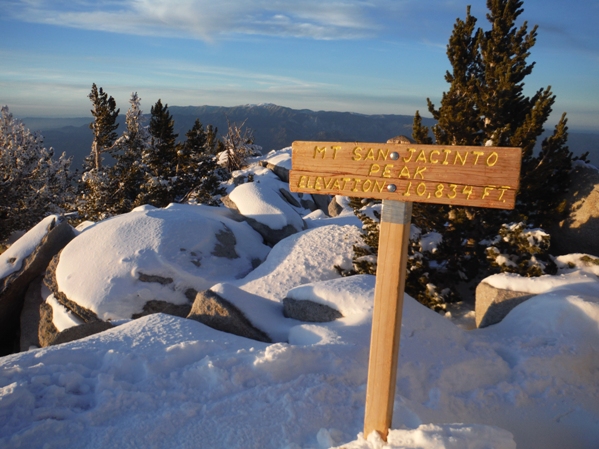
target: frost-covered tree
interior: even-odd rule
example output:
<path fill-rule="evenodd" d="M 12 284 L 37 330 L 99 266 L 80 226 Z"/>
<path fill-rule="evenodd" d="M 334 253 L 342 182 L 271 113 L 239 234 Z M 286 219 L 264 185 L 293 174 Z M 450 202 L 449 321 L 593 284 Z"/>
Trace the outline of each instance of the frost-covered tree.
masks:
<path fill-rule="evenodd" d="M 115 208 L 114 203 L 117 201 L 114 194 L 118 187 L 116 181 L 111 175 L 111 169 L 103 165 L 103 153 L 114 154 L 117 150 L 115 143 L 118 136 L 115 131 L 118 126 L 116 122 L 120 110 L 116 108 L 116 103 L 113 97 L 108 95 L 100 86 L 99 90 L 94 82 L 88 97 L 92 104 L 91 112 L 94 119 L 89 126 L 93 134 L 91 153 L 85 160 L 83 170 L 78 183 L 77 208 L 80 219 L 96 221 L 110 216 L 110 210 Z"/>
<path fill-rule="evenodd" d="M 91 168 L 100 170 L 102 166 L 102 153 L 112 151 L 114 142 L 117 138 L 117 133 L 114 131 L 120 126 L 116 122 L 120 110 L 116 108 L 116 103 L 113 97 L 104 92 L 102 86 L 98 89 L 95 83 L 93 83 L 91 91 L 88 97 L 92 103 L 92 107 L 91 112 L 94 120 L 89 126 L 93 133 L 92 151 L 90 156 L 87 161 Z"/>
<path fill-rule="evenodd" d="M 126 128 L 121 137 L 114 143 L 119 152 L 114 155 L 116 162 L 110 171 L 110 176 L 116 181 L 117 189 L 114 193 L 115 199 L 113 206 L 112 214 L 124 213 L 130 211 L 136 203 L 141 190 L 140 186 L 144 181 L 144 174 L 145 168 L 142 162 L 142 154 L 151 147 L 151 136 L 148 130 L 147 120 L 143 115 L 141 107 L 141 98 L 134 91 L 129 100 L 130 106 L 126 114 Z"/>
<path fill-rule="evenodd" d="M 245 121 L 239 125 L 228 121 L 228 132 L 222 139 L 223 148 L 219 155 L 219 164 L 227 168 L 229 172 L 241 169 L 244 165 L 247 159 L 252 156 L 257 156 L 261 154 L 262 147 L 254 144 L 253 130 L 245 126 Z"/>
<path fill-rule="evenodd" d="M 217 164 L 214 152 L 216 141 L 216 129 L 209 124 L 205 130 L 199 119 L 196 119 L 193 127 L 186 134 L 186 141 L 179 146 L 178 155 L 176 191 L 176 201 L 184 200 L 213 205 L 217 203 L 220 195 L 224 194 L 224 189 L 220 186 L 220 182 L 228 178 L 228 173 Z"/>
<path fill-rule="evenodd" d="M 0 125 L 0 241 L 4 240 L 13 232 L 19 230 L 27 230 L 49 213 L 59 213 L 69 208 L 73 200 L 73 190 L 71 183 L 70 165 L 71 161 L 64 153 L 56 160 L 52 148 L 47 149 L 43 145 L 43 139 L 41 135 L 30 131 L 21 121 L 14 118 L 6 105 L 1 108 Z"/>

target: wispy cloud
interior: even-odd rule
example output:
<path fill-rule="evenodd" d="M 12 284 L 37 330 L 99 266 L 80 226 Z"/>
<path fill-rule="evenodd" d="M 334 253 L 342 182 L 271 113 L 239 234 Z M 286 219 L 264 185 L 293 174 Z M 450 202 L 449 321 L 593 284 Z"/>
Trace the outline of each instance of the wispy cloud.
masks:
<path fill-rule="evenodd" d="M 341 0 L 332 1 L 312 0 L 293 1 L 285 0 L 218 0 L 126 0 L 122 1 L 102 0 L 98 1 L 78 0 L 9 0 L 6 4 L 6 12 L 19 20 L 93 30 L 131 34 L 197 38 L 208 41 L 233 34 L 250 34 L 298 37 L 317 39 L 352 39 L 371 35 L 376 27 L 370 13 L 376 2 Z"/>

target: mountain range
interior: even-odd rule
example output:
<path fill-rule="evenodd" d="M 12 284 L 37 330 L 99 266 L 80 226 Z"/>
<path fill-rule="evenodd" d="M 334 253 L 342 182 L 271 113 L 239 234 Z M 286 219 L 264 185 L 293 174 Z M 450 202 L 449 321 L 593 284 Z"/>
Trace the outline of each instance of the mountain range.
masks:
<path fill-rule="evenodd" d="M 261 104 L 230 107 L 214 106 L 169 106 L 169 110 L 173 117 L 175 131 L 179 136 L 179 140 L 184 140 L 186 132 L 192 128 L 197 117 L 205 127 L 210 124 L 218 128 L 218 135 L 223 136 L 227 130 L 227 121 L 238 124 L 245 122 L 245 126 L 252 129 L 256 144 L 262 146 L 264 153 L 290 146 L 294 140 L 385 142 L 390 138 L 400 135 L 411 136 L 413 116 L 389 114 L 371 115 L 347 112 L 315 111 L 305 109 L 299 110 L 271 104 Z M 90 153 L 92 136 L 89 126 L 92 116 L 71 118 L 24 118 L 23 122 L 33 131 L 41 131 L 46 146 L 54 148 L 57 154 L 64 152 L 73 157 L 72 168 L 80 168 L 85 157 Z M 590 151 L 590 161 L 599 166 L 599 134 L 576 132 L 570 132 L 568 143 L 575 155 Z M 116 132 L 123 132 L 125 115 L 121 113 L 119 117 L 120 126 Z M 432 118 L 423 118 L 423 123 L 428 126 L 435 124 Z"/>

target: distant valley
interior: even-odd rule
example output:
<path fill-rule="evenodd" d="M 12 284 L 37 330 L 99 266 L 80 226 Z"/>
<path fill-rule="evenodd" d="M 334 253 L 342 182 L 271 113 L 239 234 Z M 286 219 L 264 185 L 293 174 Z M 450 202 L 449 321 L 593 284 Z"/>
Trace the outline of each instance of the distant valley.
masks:
<path fill-rule="evenodd" d="M 179 134 L 179 140 L 184 140 L 186 132 L 191 128 L 198 117 L 204 126 L 210 124 L 218 128 L 219 137 L 227 133 L 227 120 L 239 124 L 245 121 L 246 126 L 253 130 L 256 144 L 263 146 L 263 153 L 288 146 L 295 140 L 350 141 L 381 142 L 401 134 L 411 136 L 413 116 L 388 114 L 384 115 L 369 115 L 345 112 L 298 110 L 270 104 L 230 107 L 206 106 L 168 106 L 175 122 L 175 132 Z M 23 122 L 32 130 L 42 131 L 46 147 L 54 147 L 56 154 L 64 152 L 73 157 L 73 169 L 79 169 L 85 157 L 89 154 L 93 137 L 88 126 L 93 118 L 89 117 L 65 118 L 24 118 Z M 568 142 L 571 151 L 578 155 L 589 150 L 591 162 L 599 167 L 599 134 L 593 133 L 570 132 Z M 117 132 L 121 133 L 124 128 L 125 115 L 122 110 L 119 119 L 120 125 Z M 431 119 L 423 118 L 424 125 L 430 126 L 435 122 Z"/>

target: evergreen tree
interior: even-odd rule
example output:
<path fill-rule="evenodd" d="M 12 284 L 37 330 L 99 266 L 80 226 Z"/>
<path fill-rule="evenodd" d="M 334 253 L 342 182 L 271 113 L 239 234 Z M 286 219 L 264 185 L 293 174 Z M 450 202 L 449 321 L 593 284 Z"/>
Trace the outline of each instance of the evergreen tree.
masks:
<path fill-rule="evenodd" d="M 0 114 L 0 242 L 5 240 L 12 232 L 19 230 L 26 231 L 47 215 L 70 209 L 73 198 L 72 177 L 70 173 L 71 160 L 63 153 L 58 159 L 54 159 L 54 151 L 44 147 L 42 136 L 27 129 L 22 122 L 14 118 L 7 106 L 3 106 Z"/>
<path fill-rule="evenodd" d="M 104 167 L 102 163 L 102 153 L 112 154 L 116 151 L 115 142 L 118 134 L 114 131 L 118 128 L 117 118 L 120 110 L 116 108 L 116 101 L 94 83 L 91 92 L 88 97 L 92 103 L 91 112 L 94 120 L 89 126 L 93 133 L 93 139 L 91 152 L 84 162 L 84 168 L 78 184 L 77 210 L 81 219 L 97 221 L 110 215 L 110 210 L 114 208 L 114 193 L 118 188 L 118 183 L 110 174 L 110 168 Z"/>
<path fill-rule="evenodd" d="M 129 212 L 134 206 L 140 193 L 140 187 L 144 180 L 144 167 L 142 163 L 142 153 L 150 147 L 151 137 L 140 105 L 141 99 L 134 91 L 129 99 L 130 107 L 126 114 L 126 129 L 115 145 L 120 150 L 115 156 L 116 162 L 109 175 L 118 181 L 118 188 L 114 195 L 116 200 L 114 204 L 114 208 L 110 213 L 115 214 Z"/>
<path fill-rule="evenodd" d="M 414 205 L 412 221 L 417 232 L 410 244 L 406 291 L 431 308 L 442 309 L 444 303 L 456 299 L 455 288 L 457 282 L 481 278 L 498 271 L 512 271 L 528 277 L 551 272 L 556 268 L 549 256 L 549 236 L 537 227 L 562 219 L 565 209 L 564 204 L 558 202 L 559 193 L 568 188 L 573 157 L 567 146 L 567 122 L 564 113 L 552 136 L 543 141 L 540 155 L 534 156 L 533 149 L 556 100 L 549 87 L 539 90 L 530 98 L 524 94 L 524 78 L 532 72 L 534 64 L 526 63 L 537 36 L 537 26 L 529 30 L 526 21 L 518 28 L 515 23 L 523 11 L 523 2 L 516 0 L 488 0 L 490 30 L 476 29 L 476 22 L 468 6 L 465 20 L 457 19 L 446 51 L 452 68 L 444 77 L 451 87 L 443 95 L 438 110 L 428 98 L 428 110 L 437 122 L 432 129 L 437 145 L 474 145 L 517 146 L 523 149 L 520 190 L 516 210 L 510 211 L 418 204 Z M 375 255 L 379 229 L 358 213 L 366 225 L 366 249 L 355 249 L 354 267 L 360 272 L 374 272 L 376 258 L 368 254 L 370 248 Z M 413 137 L 417 143 L 432 144 L 428 127 L 423 126 L 421 115 L 417 111 L 414 118 Z M 423 251 L 422 238 L 432 235 L 443 236 L 433 252 Z M 367 266 L 360 267 L 360 256 Z"/>
<path fill-rule="evenodd" d="M 157 207 L 164 207 L 174 200 L 175 193 L 174 186 L 178 170 L 178 147 L 176 140 L 178 135 L 174 133 L 174 120 L 168 110 L 168 105 L 163 106 L 160 98 L 151 109 L 151 115 L 149 127 L 150 139 L 150 146 L 142 152 L 142 163 L 144 167 L 144 182 L 141 186 L 141 192 L 137 200 L 137 204 L 150 204 Z"/>
<path fill-rule="evenodd" d="M 93 83 L 91 92 L 88 96 L 93 106 L 91 110 L 94 120 L 89 126 L 93 133 L 94 137 L 92 145 L 92 152 L 88 161 L 90 168 L 94 168 L 100 170 L 102 166 L 102 152 L 111 152 L 113 144 L 117 137 L 115 130 L 120 126 L 116 122 L 120 109 L 116 109 L 116 103 L 113 97 L 104 92 L 102 86 L 98 89 L 95 83 Z"/>
<path fill-rule="evenodd" d="M 487 18 L 491 25 L 490 30 L 475 29 L 476 19 L 471 16 L 468 7 L 466 20 L 457 20 L 449 42 L 447 53 L 453 72 L 447 72 L 445 78 L 450 85 L 449 91 L 443 94 L 439 110 L 428 100 L 428 110 L 438 122 L 432 129 L 437 143 L 443 145 L 475 145 L 516 146 L 524 149 L 521 171 L 521 188 L 516 212 L 510 216 L 515 221 L 535 217 L 537 226 L 547 224 L 546 220 L 560 220 L 563 207 L 555 203 L 556 193 L 564 191 L 569 186 L 569 172 L 574 158 L 565 145 L 567 134 L 565 114 L 556 128 L 553 135 L 543 143 L 544 150 L 536 157 L 533 152 L 536 141 L 544 130 L 543 126 L 552 110 L 555 99 L 550 87 L 539 89 L 531 98 L 524 95 L 524 80 L 533 70 L 535 64 L 526 62 L 537 37 L 537 25 L 529 31 L 527 21 L 517 28 L 516 21 L 523 12 L 521 0 L 487 0 L 488 13 Z M 481 210 L 469 211 L 480 225 L 490 224 L 503 214 Z M 413 136 L 418 143 L 428 143 L 428 129 L 422 126 L 418 112 L 415 117 Z M 459 211 L 453 215 L 459 216 L 463 212 Z"/>
<path fill-rule="evenodd" d="M 209 124 L 205 130 L 200 120 L 196 119 L 193 128 L 186 133 L 186 141 L 180 146 L 179 155 L 179 170 L 176 187 L 177 201 L 185 200 L 200 203 L 214 205 L 218 203 L 219 196 L 225 193 L 224 189 L 220 186 L 220 182 L 228 178 L 228 173 L 217 164 L 214 154 L 214 148 L 216 141 L 216 129 Z"/>

